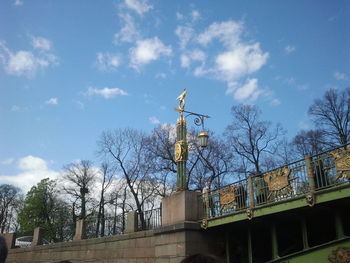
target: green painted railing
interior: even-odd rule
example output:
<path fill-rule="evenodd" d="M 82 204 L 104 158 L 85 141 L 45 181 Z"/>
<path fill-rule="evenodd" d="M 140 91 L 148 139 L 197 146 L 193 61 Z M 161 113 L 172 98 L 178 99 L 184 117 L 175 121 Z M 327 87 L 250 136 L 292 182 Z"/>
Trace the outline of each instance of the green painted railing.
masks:
<path fill-rule="evenodd" d="M 230 214 L 239 213 L 246 210 L 249 218 L 249 210 L 257 207 L 275 204 L 279 202 L 285 202 L 296 197 L 305 196 L 312 206 L 313 194 L 323 189 L 349 184 L 350 180 L 350 145 L 348 145 L 337 147 L 313 156 L 308 156 L 301 160 L 282 166 L 259 175 L 252 175 L 247 178 L 225 186 L 219 189 L 209 190 L 200 196 L 200 201 L 202 205 L 201 214 L 201 219 L 211 219 Z"/>

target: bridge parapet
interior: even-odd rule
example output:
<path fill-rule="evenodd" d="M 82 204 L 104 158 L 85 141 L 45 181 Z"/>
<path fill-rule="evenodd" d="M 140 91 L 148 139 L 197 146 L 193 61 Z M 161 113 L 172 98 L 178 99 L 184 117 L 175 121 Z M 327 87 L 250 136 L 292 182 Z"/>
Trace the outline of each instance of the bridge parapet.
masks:
<path fill-rule="evenodd" d="M 297 198 L 305 197 L 305 200 L 310 207 L 316 203 L 315 194 L 327 189 L 332 189 L 349 185 L 350 181 L 350 150 L 349 145 L 344 145 L 312 156 L 308 156 L 303 159 L 257 175 L 251 175 L 244 179 L 214 190 L 209 190 L 200 195 L 199 199 L 202 207 L 200 217 L 203 221 L 203 227 L 207 227 L 207 221 L 213 219 L 224 216 L 245 212 L 248 219 L 251 219 L 254 215 L 254 210 L 261 207 L 274 205 L 279 203 L 291 201 Z"/>

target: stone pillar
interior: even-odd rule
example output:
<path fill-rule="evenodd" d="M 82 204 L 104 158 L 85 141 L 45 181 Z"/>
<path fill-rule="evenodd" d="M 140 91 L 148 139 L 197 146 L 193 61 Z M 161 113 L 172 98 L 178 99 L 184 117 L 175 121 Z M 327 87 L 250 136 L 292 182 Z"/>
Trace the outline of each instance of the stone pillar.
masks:
<path fill-rule="evenodd" d="M 247 179 L 248 181 L 248 190 L 249 202 L 249 206 L 252 210 L 253 209 L 255 205 L 254 196 L 253 180 L 253 176 L 251 174 L 250 177 L 249 175 Z"/>
<path fill-rule="evenodd" d="M 177 127 L 176 131 L 177 137 L 177 141 L 175 145 L 175 160 L 177 164 L 177 186 L 176 191 L 180 191 L 187 190 L 187 170 L 188 148 L 186 135 L 187 133 L 186 122 L 186 118 L 185 120 L 181 114 L 181 118 L 177 120 Z"/>
<path fill-rule="evenodd" d="M 32 246 L 42 245 L 43 244 L 43 240 L 41 239 L 43 239 L 44 229 L 40 227 L 38 227 L 34 229 L 33 239 L 31 243 L 31 247 Z"/>
<path fill-rule="evenodd" d="M 199 197 L 198 199 L 200 193 L 186 190 L 187 191 L 180 191 L 175 193 L 170 196 L 166 197 L 162 200 L 162 226 L 175 224 L 180 222 L 189 221 L 199 221 Z"/>
<path fill-rule="evenodd" d="M 314 171 L 312 165 L 312 158 L 310 156 L 306 156 L 305 159 L 305 163 L 307 171 L 307 175 L 308 179 L 309 187 L 310 192 L 312 193 L 314 192 L 316 187 L 315 184 Z"/>
<path fill-rule="evenodd" d="M 155 231 L 155 263 L 178 263 L 187 256 L 200 253 L 218 254 L 218 251 L 221 251 L 225 248 L 219 248 L 220 241 L 215 237 L 202 229 L 201 228 L 199 223 L 195 222 L 182 222 L 176 224 L 164 226 L 156 230 Z"/>
<path fill-rule="evenodd" d="M 207 230 L 202 229 L 199 222 L 199 201 L 200 203 L 199 197 L 200 193 L 186 190 L 177 192 L 168 197 L 165 197 L 162 201 L 162 227 L 156 230 L 155 249 L 155 263 L 177 263 L 187 256 L 203 252 L 216 254 L 224 249 L 224 247 L 219 249 L 218 247 L 221 243 Z"/>
<path fill-rule="evenodd" d="M 75 234 L 73 238 L 73 241 L 78 240 L 86 239 L 86 223 L 84 219 L 81 219 L 76 221 L 76 225 Z"/>
<path fill-rule="evenodd" d="M 5 238 L 6 244 L 9 250 L 10 249 L 15 248 L 16 233 L 7 233 L 3 234 L 0 234 Z"/>
<path fill-rule="evenodd" d="M 138 227 L 138 223 L 137 212 L 135 211 L 129 211 L 127 215 L 127 223 L 125 231 L 125 233 L 130 233 L 137 232 Z"/>

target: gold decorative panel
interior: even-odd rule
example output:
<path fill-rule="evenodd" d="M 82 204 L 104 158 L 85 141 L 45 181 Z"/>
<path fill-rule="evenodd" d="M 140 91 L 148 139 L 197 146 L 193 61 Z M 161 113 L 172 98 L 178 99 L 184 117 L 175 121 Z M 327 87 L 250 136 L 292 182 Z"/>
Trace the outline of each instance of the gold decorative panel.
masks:
<path fill-rule="evenodd" d="M 186 161 L 188 155 L 187 150 L 188 152 L 187 143 L 183 140 L 176 142 L 175 147 L 175 161 L 177 162 Z"/>
<path fill-rule="evenodd" d="M 343 178 L 348 178 L 346 179 L 350 180 L 350 148 L 348 149 L 346 149 L 339 152 L 331 152 L 330 154 L 334 157 L 335 167 L 337 171 L 337 175 L 336 179 Z"/>

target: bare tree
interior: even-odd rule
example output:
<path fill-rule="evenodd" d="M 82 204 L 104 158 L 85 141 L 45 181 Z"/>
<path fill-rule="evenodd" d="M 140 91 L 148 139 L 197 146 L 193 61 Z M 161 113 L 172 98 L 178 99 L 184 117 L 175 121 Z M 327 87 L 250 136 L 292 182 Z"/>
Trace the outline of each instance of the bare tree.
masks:
<path fill-rule="evenodd" d="M 12 185 L 6 184 L 2 184 L 4 185 L 0 185 L 0 233 L 2 233 L 10 231 L 13 226 L 13 225 L 17 218 L 13 218 L 17 213 L 21 203 L 23 202 L 23 197 L 21 193 L 20 189 Z"/>
<path fill-rule="evenodd" d="M 271 154 L 275 154 L 277 146 L 276 143 L 280 137 L 284 132 L 281 126 L 277 125 L 273 127 L 271 123 L 266 121 L 262 121 L 259 119 L 261 112 L 256 106 L 248 105 L 240 105 L 236 106 L 233 106 L 231 110 L 233 118 L 232 124 L 227 127 L 225 133 L 228 136 L 233 152 L 245 158 L 252 167 L 257 175 L 261 173 L 262 159 Z"/>
<path fill-rule="evenodd" d="M 71 195 L 74 201 L 73 204 L 73 218 L 76 214 L 75 210 L 76 200 L 80 205 L 80 218 L 85 219 L 87 215 L 87 204 L 89 200 L 89 191 L 91 191 L 96 178 L 95 170 L 93 170 L 91 161 L 86 160 L 82 160 L 76 163 L 72 163 L 64 167 L 65 172 L 63 174 L 63 189 L 67 194 Z"/>
<path fill-rule="evenodd" d="M 322 99 L 316 99 L 309 109 L 308 113 L 313 119 L 317 127 L 318 127 L 324 131 L 328 138 L 327 143 L 332 146 L 336 144 L 346 144 L 350 142 L 350 88 L 347 88 L 343 90 L 331 89 L 326 91 Z"/>
<path fill-rule="evenodd" d="M 294 149 L 297 154 L 297 157 L 302 158 L 309 155 L 314 155 L 321 152 L 326 149 L 326 145 L 324 142 L 326 141 L 325 136 L 325 134 L 323 130 L 310 130 L 308 131 L 302 130 L 293 138 L 292 145 Z"/>
<path fill-rule="evenodd" d="M 171 125 L 159 125 L 153 130 L 152 134 L 148 137 L 148 141 L 147 146 L 148 153 L 152 160 L 154 160 L 155 169 L 158 171 L 164 170 L 176 174 L 176 163 L 174 155 L 174 149 L 176 141 L 176 134 L 175 127 Z"/>
<path fill-rule="evenodd" d="M 100 236 L 105 236 L 105 206 L 107 202 L 106 203 L 105 196 L 106 192 L 110 186 L 111 186 L 114 174 L 114 171 L 113 171 L 108 163 L 105 162 L 101 164 L 101 165 L 100 171 L 101 179 L 100 200 L 100 202 L 99 200 L 97 219 L 96 236 L 97 238 L 99 235 L 100 227 L 101 225 L 101 231 Z"/>
<path fill-rule="evenodd" d="M 155 189 L 156 189 L 154 184 L 153 187 L 148 187 L 152 181 L 152 172 L 155 170 L 147 155 L 147 138 L 145 134 L 139 131 L 131 129 L 119 129 L 112 132 L 103 132 L 98 143 L 99 149 L 99 153 L 114 163 L 117 170 L 123 177 L 133 197 L 137 210 L 140 215 L 141 222 L 144 226 L 145 222 L 143 215 L 144 206 L 150 199 L 154 198 Z"/>
<path fill-rule="evenodd" d="M 127 186 L 125 182 L 125 180 L 121 179 L 113 181 L 115 182 L 113 189 L 109 194 L 109 203 L 113 208 L 112 207 L 113 213 L 113 227 L 112 232 L 113 234 L 122 233 L 124 232 L 126 225 L 126 216 L 128 212 L 134 210 L 133 203 L 135 202 L 130 202 L 131 196 Z M 118 219 L 122 221 L 118 223 Z M 121 211 L 120 215 L 119 211 Z"/>
<path fill-rule="evenodd" d="M 147 150 L 147 154 L 154 168 L 155 181 L 157 179 L 158 186 L 156 189 L 156 195 L 164 197 L 175 191 L 176 183 L 176 163 L 174 155 L 174 149 L 176 141 L 176 131 L 173 125 L 167 124 L 169 125 L 160 125 L 155 128 L 150 136 L 148 136 Z"/>
<path fill-rule="evenodd" d="M 233 180 L 234 171 L 238 168 L 234 168 L 234 157 L 231 151 L 230 151 L 228 143 L 221 138 L 217 137 L 213 132 L 209 132 L 210 139 L 207 147 L 203 149 L 198 144 L 196 140 L 193 143 L 195 150 L 193 154 L 200 156 L 200 161 L 196 167 L 196 172 L 192 175 L 190 184 L 193 185 L 194 189 L 197 190 L 201 189 L 205 186 L 206 182 L 210 182 L 210 185 L 218 187 L 225 183 L 225 176 L 229 174 L 231 178 L 227 179 L 231 181 Z"/>

